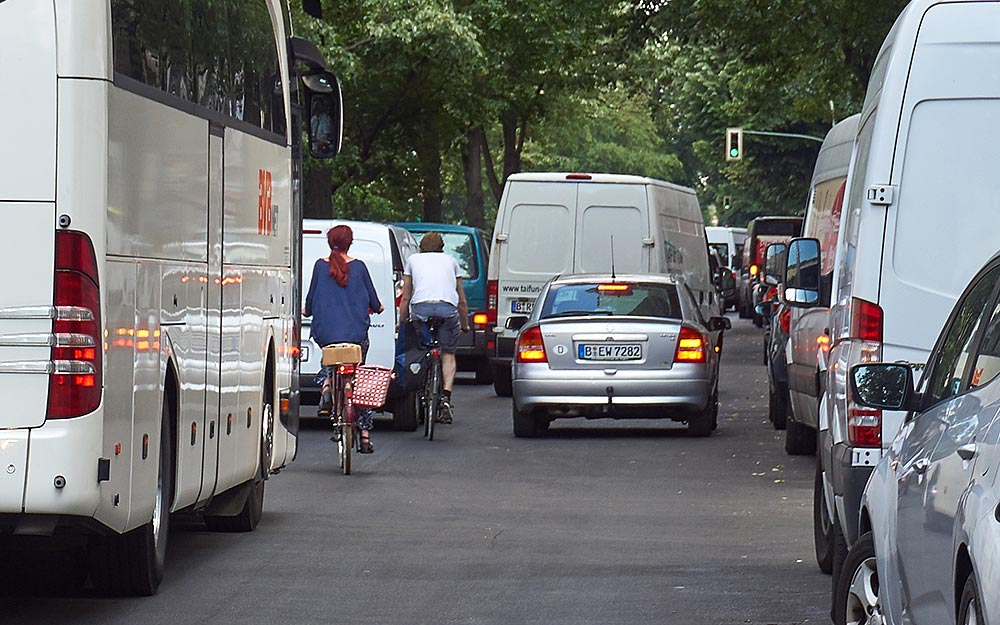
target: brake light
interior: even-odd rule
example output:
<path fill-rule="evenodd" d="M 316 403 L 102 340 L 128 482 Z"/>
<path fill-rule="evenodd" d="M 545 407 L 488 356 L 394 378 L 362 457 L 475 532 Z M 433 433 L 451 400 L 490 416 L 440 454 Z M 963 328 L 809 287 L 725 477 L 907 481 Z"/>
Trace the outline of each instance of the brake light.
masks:
<path fill-rule="evenodd" d="M 487 322 L 495 324 L 497 323 L 498 315 L 498 293 L 499 289 L 497 280 L 489 280 L 487 283 Z"/>
<path fill-rule="evenodd" d="M 395 296 L 394 300 L 396 309 L 398 310 L 401 304 L 403 293 L 404 288 L 402 280 L 397 280 L 394 285 L 395 289 Z"/>
<path fill-rule="evenodd" d="M 569 180 L 592 180 L 592 176 L 590 174 L 580 173 L 567 174 L 566 179 Z"/>
<path fill-rule="evenodd" d="M 518 337 L 516 344 L 515 351 L 517 362 L 524 363 L 543 363 L 548 362 L 541 331 L 539 326 L 535 326 L 523 331 Z"/>
<path fill-rule="evenodd" d="M 788 309 L 783 309 L 779 315 L 779 324 L 781 329 L 783 333 L 788 334 L 790 333 L 790 323 L 791 311 Z"/>
<path fill-rule="evenodd" d="M 625 295 L 631 292 L 632 288 L 630 284 L 611 283 L 598 285 L 597 289 L 599 293 L 615 294 L 620 295 Z"/>
<path fill-rule="evenodd" d="M 304 235 L 321 235 L 323 234 L 323 230 L 309 229 L 304 229 L 303 232 Z"/>
<path fill-rule="evenodd" d="M 883 312 L 879 305 L 857 298 L 853 298 L 851 308 L 851 314 L 850 337 L 859 340 L 882 343 L 883 339 Z"/>
<path fill-rule="evenodd" d="M 91 240 L 82 232 L 63 230 L 56 232 L 55 247 L 55 287 L 54 294 L 55 312 L 53 324 L 53 346 L 51 352 L 51 370 L 46 418 L 57 419 L 81 416 L 96 410 L 100 405 L 103 383 L 103 361 L 99 281 L 96 255 Z"/>
<path fill-rule="evenodd" d="M 682 326 L 681 329 L 675 354 L 675 362 L 700 363 L 706 362 L 705 338 L 700 332 L 688 326 Z"/>
<path fill-rule="evenodd" d="M 475 313 L 473 316 L 473 324 L 477 326 L 483 326 L 487 324 L 488 320 L 488 315 L 485 313 Z"/>
<path fill-rule="evenodd" d="M 881 447 L 882 438 L 881 433 L 882 411 L 878 409 L 864 408 L 849 404 L 847 412 L 848 418 L 848 438 L 851 445 L 861 447 Z"/>
<path fill-rule="evenodd" d="M 758 274 L 759 270 L 758 266 L 755 264 L 750 266 L 749 271 L 751 277 L 756 277 Z"/>

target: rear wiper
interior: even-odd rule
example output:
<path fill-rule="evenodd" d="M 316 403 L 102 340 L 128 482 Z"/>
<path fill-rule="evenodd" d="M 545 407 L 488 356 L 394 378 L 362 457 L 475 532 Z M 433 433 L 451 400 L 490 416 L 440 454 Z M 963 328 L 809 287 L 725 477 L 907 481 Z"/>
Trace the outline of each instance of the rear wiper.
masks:
<path fill-rule="evenodd" d="M 573 310 L 571 311 L 564 311 L 547 315 L 542 319 L 546 319 L 564 317 L 587 316 L 602 315 L 611 316 L 614 312 L 606 310 L 591 311 L 585 310 Z"/>

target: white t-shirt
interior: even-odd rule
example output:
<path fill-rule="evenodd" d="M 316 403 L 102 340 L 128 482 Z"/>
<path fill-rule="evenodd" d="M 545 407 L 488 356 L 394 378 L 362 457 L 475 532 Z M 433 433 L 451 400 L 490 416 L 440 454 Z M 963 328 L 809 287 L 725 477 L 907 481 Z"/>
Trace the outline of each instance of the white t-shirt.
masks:
<path fill-rule="evenodd" d="M 414 253 L 407 261 L 404 270 L 404 275 L 412 277 L 413 291 L 411 303 L 438 302 L 447 302 L 457 307 L 459 302 L 456 280 L 461 274 L 461 269 L 457 261 L 448 254 L 441 252 Z"/>

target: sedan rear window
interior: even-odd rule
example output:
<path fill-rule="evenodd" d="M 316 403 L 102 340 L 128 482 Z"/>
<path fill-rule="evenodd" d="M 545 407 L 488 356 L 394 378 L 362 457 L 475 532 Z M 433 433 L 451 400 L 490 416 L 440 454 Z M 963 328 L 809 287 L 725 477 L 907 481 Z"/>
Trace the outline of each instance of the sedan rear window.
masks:
<path fill-rule="evenodd" d="M 550 288 L 542 307 L 541 318 L 563 317 L 593 315 L 636 316 L 676 319 L 683 319 L 682 312 L 676 286 L 667 284 L 633 284 L 617 282 L 612 284 L 602 284 L 596 283 L 555 285 Z"/>

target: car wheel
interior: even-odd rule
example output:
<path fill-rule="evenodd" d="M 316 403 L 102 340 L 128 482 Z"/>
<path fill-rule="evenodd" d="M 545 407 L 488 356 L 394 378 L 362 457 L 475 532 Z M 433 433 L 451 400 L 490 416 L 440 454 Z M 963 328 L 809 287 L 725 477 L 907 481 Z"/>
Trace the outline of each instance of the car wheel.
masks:
<path fill-rule="evenodd" d="M 828 574 L 832 573 L 833 563 L 834 543 L 833 520 L 830 515 L 827 507 L 823 484 L 823 477 L 821 465 L 817 462 L 814 482 L 813 513 L 815 550 L 817 563 L 821 571 Z"/>
<path fill-rule="evenodd" d="M 849 552 L 839 579 L 834 597 L 834 625 L 843 625 L 859 623 L 885 623 L 879 593 L 879 581 L 874 540 L 871 531 L 861 536 Z"/>
<path fill-rule="evenodd" d="M 769 390 L 769 400 L 768 404 L 769 418 L 775 430 L 785 430 L 787 426 L 787 414 L 788 406 L 786 393 L 782 391 L 776 392 Z"/>
<path fill-rule="evenodd" d="M 515 437 L 522 438 L 532 438 L 537 437 L 539 433 L 538 422 L 534 414 L 530 413 L 521 412 L 512 403 L 512 409 L 513 429 Z"/>
<path fill-rule="evenodd" d="M 493 383 L 493 368 L 488 359 L 484 358 L 476 362 L 475 373 L 475 383 L 483 385 Z"/>
<path fill-rule="evenodd" d="M 718 411 L 718 390 L 716 389 L 711 396 L 705 409 L 697 415 L 688 419 L 688 432 L 691 436 L 702 437 L 710 436 L 715 427 Z"/>
<path fill-rule="evenodd" d="M 512 385 L 511 368 L 503 365 L 499 365 L 493 367 L 493 384 L 496 395 L 503 397 L 512 397 Z"/>
<path fill-rule="evenodd" d="M 395 430 L 411 432 L 416 431 L 418 424 L 418 411 L 419 397 L 417 392 L 406 392 L 396 399 L 393 414 L 393 426 Z"/>
<path fill-rule="evenodd" d="M 816 449 L 816 431 L 813 429 L 793 420 L 787 420 L 786 425 L 786 432 L 785 449 L 787 454 L 792 455 L 807 455 L 815 453 Z"/>
<path fill-rule="evenodd" d="M 977 583 L 974 575 L 970 575 L 964 586 L 959 605 L 959 614 L 958 625 L 979 625 L 985 622 L 982 611 L 980 596 Z"/>

